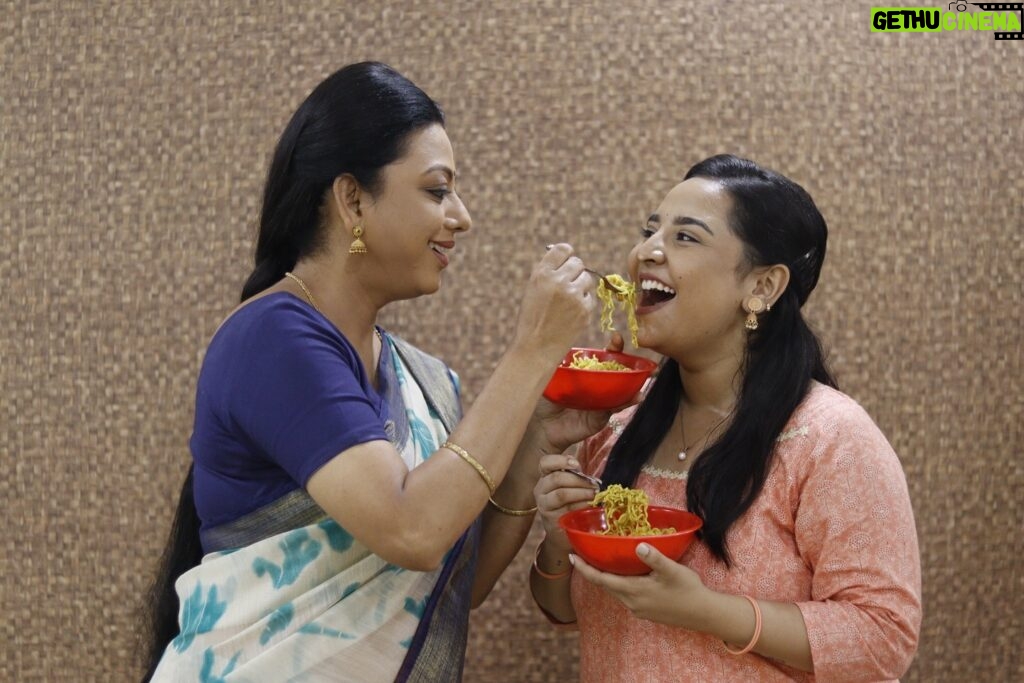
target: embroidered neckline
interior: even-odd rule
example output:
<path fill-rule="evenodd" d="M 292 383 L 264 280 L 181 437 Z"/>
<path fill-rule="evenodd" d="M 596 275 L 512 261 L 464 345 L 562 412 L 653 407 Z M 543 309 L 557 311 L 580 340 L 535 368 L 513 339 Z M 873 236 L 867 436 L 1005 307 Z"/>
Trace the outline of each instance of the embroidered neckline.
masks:
<path fill-rule="evenodd" d="M 652 477 L 682 481 L 688 480 L 688 470 L 680 472 L 656 467 L 646 463 L 642 468 L 642 472 Z M 807 436 L 809 432 L 808 426 L 801 426 L 786 431 L 779 435 L 776 441 L 781 443 L 797 437 Z M 617 425 L 613 419 L 612 424 L 614 430 Z"/>
<path fill-rule="evenodd" d="M 805 436 L 810 432 L 807 426 L 794 428 L 784 432 L 776 439 L 780 443 L 799 436 Z"/>
<path fill-rule="evenodd" d="M 654 477 L 685 481 L 688 477 L 688 470 L 680 472 L 659 468 L 649 465 L 644 465 L 641 471 L 649 475 Z"/>

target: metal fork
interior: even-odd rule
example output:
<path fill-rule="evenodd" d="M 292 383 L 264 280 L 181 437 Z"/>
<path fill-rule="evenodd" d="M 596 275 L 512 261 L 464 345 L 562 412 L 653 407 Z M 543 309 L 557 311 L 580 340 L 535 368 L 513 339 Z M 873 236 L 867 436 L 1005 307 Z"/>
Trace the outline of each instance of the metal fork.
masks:
<path fill-rule="evenodd" d="M 617 294 L 624 294 L 625 292 L 619 287 L 614 285 L 608 280 L 606 275 L 600 272 L 590 268 L 584 268 L 585 271 L 593 275 L 601 280 L 607 289 Z M 545 249 L 550 250 L 553 245 L 547 245 Z"/>
<path fill-rule="evenodd" d="M 566 468 L 561 468 L 557 471 L 561 471 L 570 473 L 580 477 L 599 488 L 602 486 L 602 481 L 598 478 L 584 473 L 578 469 Z M 548 455 L 548 453 L 539 447 L 538 450 L 542 455 Z"/>
<path fill-rule="evenodd" d="M 568 472 L 584 479 L 599 489 L 601 488 L 602 482 L 599 478 L 586 474 L 579 470 L 568 468 L 564 468 L 559 471 Z"/>
<path fill-rule="evenodd" d="M 621 288 L 613 284 L 608 280 L 607 276 L 595 270 L 588 268 L 584 268 L 585 271 L 600 279 L 608 290 L 617 294 L 623 294 L 624 292 Z"/>

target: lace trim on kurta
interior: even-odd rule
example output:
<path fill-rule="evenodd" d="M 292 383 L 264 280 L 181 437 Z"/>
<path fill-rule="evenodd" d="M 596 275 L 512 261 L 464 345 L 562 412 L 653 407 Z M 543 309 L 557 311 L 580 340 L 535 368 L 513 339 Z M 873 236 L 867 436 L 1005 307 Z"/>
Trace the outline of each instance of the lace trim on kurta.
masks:
<path fill-rule="evenodd" d="M 688 476 L 688 471 L 684 471 L 680 472 L 654 467 L 650 465 L 644 465 L 642 468 L 642 472 L 651 476 L 676 480 L 687 480 Z"/>
<path fill-rule="evenodd" d="M 809 432 L 808 426 L 802 426 L 785 431 L 776 440 L 780 443 L 799 436 L 807 436 Z"/>
<path fill-rule="evenodd" d="M 643 466 L 642 472 L 650 476 L 665 479 L 684 481 L 688 480 L 688 471 L 676 471 L 660 468 L 648 464 Z M 781 443 L 794 438 L 808 435 L 809 431 L 808 426 L 801 426 L 786 431 L 779 435 L 776 442 Z M 623 426 L 613 420 L 611 423 L 612 428 L 617 434 L 621 432 Z"/>

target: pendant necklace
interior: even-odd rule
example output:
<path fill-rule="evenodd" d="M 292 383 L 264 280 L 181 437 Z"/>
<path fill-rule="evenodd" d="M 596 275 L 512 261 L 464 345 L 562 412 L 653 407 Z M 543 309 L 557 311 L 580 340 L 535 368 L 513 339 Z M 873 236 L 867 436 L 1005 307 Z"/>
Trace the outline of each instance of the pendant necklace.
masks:
<path fill-rule="evenodd" d="M 687 446 L 686 442 L 684 420 L 683 413 L 681 409 L 679 415 L 681 436 L 683 445 L 681 450 L 677 453 L 677 460 L 681 462 L 685 461 L 689 452 L 700 440 L 699 438 Z M 708 441 L 711 436 L 731 415 L 732 411 L 730 411 L 717 423 L 707 433 L 704 437 L 702 448 L 706 446 Z"/>

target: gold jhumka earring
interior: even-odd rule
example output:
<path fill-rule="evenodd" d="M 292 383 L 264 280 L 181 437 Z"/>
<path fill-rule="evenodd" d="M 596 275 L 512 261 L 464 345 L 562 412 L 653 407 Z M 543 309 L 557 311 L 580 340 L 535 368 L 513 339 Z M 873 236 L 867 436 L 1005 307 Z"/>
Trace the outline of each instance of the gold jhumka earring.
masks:
<path fill-rule="evenodd" d="M 364 232 L 362 226 L 358 224 L 352 228 L 353 240 L 348 251 L 349 254 L 364 254 L 368 252 L 365 244 L 361 238 Z"/>
<path fill-rule="evenodd" d="M 757 315 L 766 308 L 765 302 L 761 297 L 755 296 L 745 298 L 743 306 L 747 313 L 745 324 L 746 329 L 752 331 L 757 330 L 759 325 Z"/>

